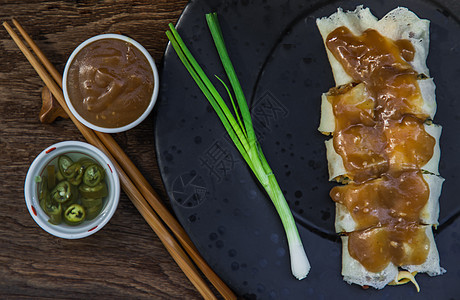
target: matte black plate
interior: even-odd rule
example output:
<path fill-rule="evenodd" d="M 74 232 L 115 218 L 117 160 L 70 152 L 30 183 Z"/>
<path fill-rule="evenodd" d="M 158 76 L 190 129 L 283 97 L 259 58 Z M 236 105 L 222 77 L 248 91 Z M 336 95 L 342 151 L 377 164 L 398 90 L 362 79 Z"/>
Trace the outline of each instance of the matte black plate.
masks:
<path fill-rule="evenodd" d="M 187 45 L 209 75 L 225 76 L 206 25 L 204 14 L 217 10 L 230 55 L 250 104 L 256 130 L 267 158 L 274 171 L 294 213 L 312 268 L 306 280 L 298 281 L 291 275 L 287 245 L 278 215 L 227 136 L 218 118 L 185 69 L 170 46 L 166 49 L 161 79 L 161 92 L 156 111 L 155 136 L 161 174 L 176 215 L 204 257 L 215 271 L 241 297 L 263 299 L 324 299 L 353 298 L 402 299 L 417 295 L 414 286 L 387 287 L 381 291 L 346 284 L 341 277 L 341 244 L 333 229 L 334 205 L 328 194 L 332 184 L 327 181 L 327 164 L 323 137 L 318 131 L 321 93 L 334 85 L 321 37 L 315 25 L 315 18 L 331 15 L 338 7 L 353 10 L 360 1 L 211 1 L 190 1 L 179 21 L 177 27 Z M 378 18 L 399 5 L 404 5 L 422 17 L 431 20 L 431 38 L 428 65 L 437 86 L 438 111 L 435 121 L 443 126 L 441 145 L 442 152 L 440 172 L 446 178 L 441 199 L 440 225 L 436 233 L 436 242 L 446 274 L 432 278 L 424 274 L 416 276 L 423 292 L 416 296 L 425 299 L 454 299 L 460 295 L 460 228 L 458 191 L 460 163 L 458 154 L 460 125 L 459 93 L 460 79 L 459 49 L 460 25 L 455 15 L 460 13 L 458 4 L 448 10 L 430 1 L 367 1 L 367 5 Z"/>

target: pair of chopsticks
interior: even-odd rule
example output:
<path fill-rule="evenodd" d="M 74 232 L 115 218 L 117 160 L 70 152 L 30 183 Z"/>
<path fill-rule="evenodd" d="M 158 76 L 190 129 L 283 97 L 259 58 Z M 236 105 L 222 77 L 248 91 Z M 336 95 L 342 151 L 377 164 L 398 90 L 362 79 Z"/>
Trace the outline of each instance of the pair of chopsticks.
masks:
<path fill-rule="evenodd" d="M 106 154 L 114 164 L 119 175 L 121 185 L 124 191 L 147 222 L 160 239 L 170 254 L 204 299 L 217 299 L 211 290 L 196 268 L 196 265 L 208 280 L 225 299 L 236 299 L 235 295 L 207 264 L 200 255 L 185 231 L 168 210 L 152 187 L 112 137 L 108 134 L 94 131 L 80 123 L 72 114 L 66 104 L 62 90 L 62 77 L 18 22 L 13 19 L 13 23 L 23 38 L 30 47 L 37 57 L 28 48 L 7 22 L 2 23 L 16 44 L 26 57 L 38 74 L 87 141 L 98 148 Z"/>

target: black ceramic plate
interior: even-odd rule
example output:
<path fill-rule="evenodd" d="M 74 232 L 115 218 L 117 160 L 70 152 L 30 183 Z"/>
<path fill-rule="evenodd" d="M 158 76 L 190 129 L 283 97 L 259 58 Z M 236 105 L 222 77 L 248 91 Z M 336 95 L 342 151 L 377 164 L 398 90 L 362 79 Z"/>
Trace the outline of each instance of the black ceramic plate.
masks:
<path fill-rule="evenodd" d="M 255 127 L 268 160 L 276 175 L 296 219 L 312 268 L 306 280 L 298 281 L 291 275 L 287 245 L 278 215 L 230 141 L 216 115 L 184 68 L 171 47 L 166 48 L 161 79 L 161 93 L 156 112 L 155 134 L 160 170 L 175 213 L 187 232 L 211 267 L 241 297 L 259 299 L 326 299 L 351 298 L 402 299 L 417 295 L 414 286 L 387 287 L 379 291 L 346 284 L 341 277 L 341 244 L 333 230 L 334 206 L 328 195 L 331 185 L 328 180 L 323 136 L 317 130 L 320 113 L 320 95 L 334 85 L 321 37 L 315 25 L 315 18 L 331 15 L 338 7 L 353 10 L 359 1 L 309 1 L 305 0 L 267 1 L 206 1 L 190 1 L 176 26 L 192 52 L 208 74 L 225 77 L 205 22 L 205 13 L 217 10 L 230 55 L 250 104 Z M 460 226 L 458 193 L 460 162 L 458 153 L 460 125 L 459 92 L 460 64 L 459 48 L 460 24 L 456 15 L 460 15 L 460 6 L 453 1 L 447 10 L 448 2 L 380 0 L 364 2 L 378 18 L 397 6 L 406 6 L 420 16 L 431 20 L 431 38 L 428 65 L 437 86 L 438 111 L 435 121 L 444 127 L 441 141 L 442 155 L 440 172 L 446 178 L 441 199 L 440 225 L 435 238 L 446 275 L 431 278 L 424 274 L 416 276 L 423 291 L 417 297 L 425 299 L 455 299 L 460 295 Z"/>

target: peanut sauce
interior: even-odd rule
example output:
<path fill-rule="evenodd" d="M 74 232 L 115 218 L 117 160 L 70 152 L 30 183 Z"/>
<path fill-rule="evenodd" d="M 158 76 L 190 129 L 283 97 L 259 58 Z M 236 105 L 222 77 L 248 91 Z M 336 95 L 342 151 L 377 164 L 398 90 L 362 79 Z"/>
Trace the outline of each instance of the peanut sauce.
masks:
<path fill-rule="evenodd" d="M 418 223 L 421 211 L 425 205 L 429 195 L 429 190 L 424 181 L 419 171 L 416 170 L 412 171 L 402 171 L 398 173 L 391 174 L 385 174 L 381 177 L 363 184 L 350 183 L 350 184 L 336 187 L 331 191 L 331 196 L 334 201 L 345 205 L 355 221 L 357 229 L 360 230 L 372 227 L 389 226 L 393 227 L 413 223 Z"/>
<path fill-rule="evenodd" d="M 68 73 L 67 88 L 70 100 L 78 113 L 86 120 L 95 125 L 106 128 L 122 127 L 131 123 L 141 116 L 147 108 L 151 100 L 154 84 L 153 72 L 147 59 L 142 52 L 130 43 L 116 39 L 101 39 L 86 46 L 75 56 Z"/>
<path fill-rule="evenodd" d="M 360 231 L 356 231 L 349 233 L 348 247 L 350 255 L 357 260 L 368 270 L 376 273 L 381 271 L 391 262 L 398 266 L 411 265 L 419 265 L 425 262 L 429 251 L 430 243 L 423 227 L 418 226 L 417 224 L 412 223 L 397 227 L 372 228 Z"/>
<path fill-rule="evenodd" d="M 398 266 L 423 263 L 426 259 L 429 248 L 429 241 L 420 222 L 420 213 L 429 199 L 429 188 L 419 169 L 431 159 L 436 140 L 426 132 L 423 123 L 429 117 L 422 112 L 423 101 L 417 81 L 417 74 L 409 63 L 414 57 L 415 51 L 409 40 L 393 41 L 379 34 L 376 30 L 368 29 L 359 36 L 354 35 L 347 27 L 339 27 L 328 35 L 326 45 L 354 82 L 344 87 L 330 89 L 328 99 L 332 104 L 336 122 L 336 127 L 333 136 L 334 149 L 343 159 L 345 169 L 354 183 L 334 187 L 329 194 L 333 200 L 344 205 L 353 217 L 357 230 L 348 234 L 348 250 L 351 256 L 356 259 L 370 272 L 380 272 L 391 262 Z"/>

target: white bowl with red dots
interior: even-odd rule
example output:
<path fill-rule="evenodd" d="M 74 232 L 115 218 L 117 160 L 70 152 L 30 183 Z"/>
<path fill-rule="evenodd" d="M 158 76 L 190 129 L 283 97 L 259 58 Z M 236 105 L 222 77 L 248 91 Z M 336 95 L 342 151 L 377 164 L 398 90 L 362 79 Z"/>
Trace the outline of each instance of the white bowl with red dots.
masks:
<path fill-rule="evenodd" d="M 97 148 L 87 143 L 76 141 L 65 141 L 50 146 L 41 152 L 35 159 L 29 168 L 25 181 L 24 191 L 27 208 L 34 221 L 45 231 L 57 237 L 68 239 L 77 239 L 89 236 L 97 232 L 109 222 L 116 210 L 118 205 L 120 193 L 120 184 L 118 175 L 114 165 L 108 157 L 101 151 Z M 98 163 L 105 171 L 105 182 L 107 186 L 108 194 L 104 199 L 103 206 L 99 214 L 93 220 L 86 220 L 79 225 L 73 226 L 62 223 L 58 225 L 50 224 L 48 215 L 42 210 L 39 201 L 40 182 L 44 175 L 49 164 L 54 164 L 60 155 L 66 155 L 76 161 L 84 156 Z"/>

